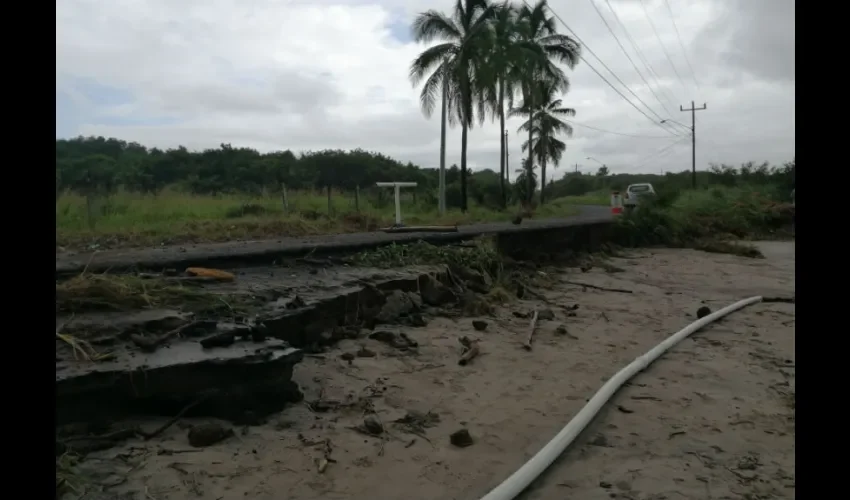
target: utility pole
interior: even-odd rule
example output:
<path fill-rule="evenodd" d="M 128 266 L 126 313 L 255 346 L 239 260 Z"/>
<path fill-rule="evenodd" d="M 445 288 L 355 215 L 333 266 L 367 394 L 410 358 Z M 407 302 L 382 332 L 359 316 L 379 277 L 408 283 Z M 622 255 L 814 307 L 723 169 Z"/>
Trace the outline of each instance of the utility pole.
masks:
<path fill-rule="evenodd" d="M 510 182 L 509 158 L 508 139 L 509 135 L 507 130 L 504 131 L 505 139 L 505 168 L 506 182 L 509 186 Z"/>
<path fill-rule="evenodd" d="M 696 146 L 695 137 L 695 111 L 706 110 L 706 103 L 700 108 L 695 107 L 694 101 L 691 101 L 691 109 L 685 109 L 680 104 L 680 111 L 683 112 L 690 111 L 692 115 L 692 124 L 691 128 L 692 142 L 692 188 L 696 189 L 696 159 L 695 150 Z"/>

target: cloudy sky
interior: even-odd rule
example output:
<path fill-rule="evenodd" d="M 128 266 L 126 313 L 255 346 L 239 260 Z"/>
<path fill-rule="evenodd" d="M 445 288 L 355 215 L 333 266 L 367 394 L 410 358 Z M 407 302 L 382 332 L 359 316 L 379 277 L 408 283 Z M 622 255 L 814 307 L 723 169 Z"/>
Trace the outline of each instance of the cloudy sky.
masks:
<path fill-rule="evenodd" d="M 411 41 L 409 27 L 416 13 L 432 8 L 449 12 L 452 0 L 63 0 L 56 3 L 56 137 L 106 135 L 151 146 L 201 149 L 225 143 L 266 151 L 364 147 L 430 168 L 439 164 L 439 118 L 425 119 L 418 107 L 418 89 L 412 87 L 407 76 L 411 60 L 424 48 Z M 582 42 L 585 60 L 570 73 L 571 87 L 563 102 L 576 110 L 574 132 L 559 170 L 579 168 L 590 173 L 604 163 L 614 172 L 678 171 L 690 167 L 690 140 L 683 126 L 661 120 L 668 119 L 690 125 L 691 116 L 678 108 L 707 103 L 707 110 L 697 112 L 697 166 L 767 160 L 777 164 L 791 159 L 795 151 L 795 0 L 550 0 L 550 6 Z M 499 125 L 489 122 L 470 131 L 468 159 L 471 168 L 499 168 Z M 516 133 L 520 119 L 508 121 L 511 166 L 519 165 L 521 136 Z M 448 163 L 460 163 L 460 129 L 449 129 Z M 592 70 L 596 70 L 647 115 L 640 113 Z M 629 61 L 606 23 L 634 62 Z"/>

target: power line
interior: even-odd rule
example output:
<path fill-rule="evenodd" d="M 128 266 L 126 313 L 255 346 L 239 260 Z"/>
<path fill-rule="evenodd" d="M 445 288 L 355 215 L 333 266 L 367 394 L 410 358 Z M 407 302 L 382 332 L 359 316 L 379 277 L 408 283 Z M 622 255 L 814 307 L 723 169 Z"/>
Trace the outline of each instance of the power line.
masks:
<path fill-rule="evenodd" d="M 654 159 L 659 158 L 665 154 L 674 147 L 690 138 L 688 137 L 682 137 L 674 142 L 660 149 L 648 156 L 641 160 L 634 168 L 636 169 L 640 168 L 644 166 L 650 161 Z"/>
<path fill-rule="evenodd" d="M 666 107 L 655 92 L 654 90 L 640 71 L 635 63 L 624 47 L 620 40 L 615 33 L 596 5 L 595 0 L 589 0 L 594 9 L 609 31 L 626 57 L 632 65 L 636 72 L 652 93 L 655 98 L 668 115 L 673 115 Z"/>
<path fill-rule="evenodd" d="M 623 136 L 628 137 L 638 138 L 657 139 L 666 139 L 671 136 L 650 136 L 636 135 L 618 132 L 607 130 L 584 124 L 579 123 L 569 120 L 562 120 L 574 125 L 594 130 L 605 133 Z"/>
<path fill-rule="evenodd" d="M 670 15 L 673 26 L 676 33 L 677 38 L 690 71 L 699 92 L 701 92 L 701 88 L 696 78 L 695 73 L 691 64 L 688 56 L 687 51 L 682 41 L 673 12 L 668 1 L 669 0 L 663 0 Z"/>
<path fill-rule="evenodd" d="M 660 122 L 655 120 L 642 110 L 630 100 L 618 89 L 586 60 L 580 53 L 579 58 L 584 63 L 627 102 L 655 125 L 671 135 L 679 135 L 664 127 Z M 567 28 L 581 45 L 589 51 L 600 63 L 605 68 L 648 109 L 652 110 L 626 85 L 617 76 L 579 37 L 549 5 L 549 9 L 559 22 Z M 526 0 L 522 2 L 530 9 L 532 8 Z"/>
<path fill-rule="evenodd" d="M 640 0 L 640 3 L 647 19 L 665 55 L 681 85 L 685 88 L 683 81 L 676 68 L 658 32 L 651 18 L 644 2 L 644 0 Z"/>
<path fill-rule="evenodd" d="M 657 73 L 642 52 L 615 10 L 609 0 L 605 0 L 606 4 L 613 15 L 615 20 L 622 30 L 634 51 L 643 64 L 647 69 L 650 75 L 661 92 L 671 105 L 675 105 L 676 98 L 671 96 L 666 87 L 660 84 L 658 75 Z"/>

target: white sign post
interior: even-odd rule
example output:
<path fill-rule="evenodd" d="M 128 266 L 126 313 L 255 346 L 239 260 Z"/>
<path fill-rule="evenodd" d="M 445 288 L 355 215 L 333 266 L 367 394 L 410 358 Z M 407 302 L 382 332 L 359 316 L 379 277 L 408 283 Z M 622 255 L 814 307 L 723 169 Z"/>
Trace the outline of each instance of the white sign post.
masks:
<path fill-rule="evenodd" d="M 400 188 L 405 187 L 417 187 L 417 182 L 378 182 L 375 184 L 379 187 L 394 187 L 395 207 L 395 222 L 396 226 L 400 226 L 402 222 L 400 204 Z"/>

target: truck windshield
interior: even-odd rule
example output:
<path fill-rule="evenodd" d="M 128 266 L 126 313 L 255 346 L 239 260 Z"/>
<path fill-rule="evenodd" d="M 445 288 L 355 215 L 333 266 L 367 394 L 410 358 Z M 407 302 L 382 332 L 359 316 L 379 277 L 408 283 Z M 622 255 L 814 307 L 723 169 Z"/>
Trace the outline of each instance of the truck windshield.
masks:
<path fill-rule="evenodd" d="M 647 185 L 637 185 L 629 187 L 629 192 L 634 193 L 639 193 L 648 192 L 651 188 Z"/>

